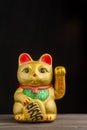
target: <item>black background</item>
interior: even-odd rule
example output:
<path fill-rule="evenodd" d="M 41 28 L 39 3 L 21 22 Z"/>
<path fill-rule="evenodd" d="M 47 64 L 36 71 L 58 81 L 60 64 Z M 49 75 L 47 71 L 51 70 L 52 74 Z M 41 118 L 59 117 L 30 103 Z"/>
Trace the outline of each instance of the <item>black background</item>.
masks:
<path fill-rule="evenodd" d="M 44 1 L 34 0 L 4 0 L 0 2 L 0 114 L 12 113 L 12 109 L 14 101 L 13 100 L 13 95 L 16 89 L 18 88 L 18 84 L 16 75 L 18 64 L 18 56 L 23 52 L 29 53 L 34 60 L 38 60 L 41 55 L 45 53 L 50 53 L 53 58 L 53 68 L 59 65 L 65 66 L 67 72 L 66 75 L 66 93 L 64 97 L 60 100 L 56 100 L 58 111 L 58 113 L 87 113 L 87 106 L 86 101 L 87 97 L 86 90 L 87 85 L 86 76 L 86 48 L 86 21 L 87 13 L 86 15 L 87 8 L 87 4 L 86 0 L 78 0 L 80 1 L 72 0 L 60 0 L 54 1 L 48 0 Z"/>

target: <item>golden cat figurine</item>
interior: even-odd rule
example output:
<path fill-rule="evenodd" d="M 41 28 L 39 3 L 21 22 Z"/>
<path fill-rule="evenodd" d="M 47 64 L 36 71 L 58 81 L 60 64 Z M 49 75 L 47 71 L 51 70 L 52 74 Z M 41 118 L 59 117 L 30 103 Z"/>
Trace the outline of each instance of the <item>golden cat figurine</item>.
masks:
<path fill-rule="evenodd" d="M 54 88 L 52 84 L 53 75 L 52 62 L 52 58 L 50 54 L 44 54 L 36 61 L 32 59 L 30 55 L 26 53 L 22 53 L 19 57 L 19 62 L 18 66 L 17 77 L 19 84 L 19 86 L 17 90 L 15 91 L 14 96 L 14 101 L 13 110 L 14 118 L 19 122 L 50 122 L 55 120 L 57 116 L 57 109 L 55 101 L 57 99 L 59 99 L 63 97 L 65 93 L 65 79 L 66 71 L 65 67 L 61 66 L 59 66 L 55 67 L 54 73 L 55 79 L 54 84 Z"/>

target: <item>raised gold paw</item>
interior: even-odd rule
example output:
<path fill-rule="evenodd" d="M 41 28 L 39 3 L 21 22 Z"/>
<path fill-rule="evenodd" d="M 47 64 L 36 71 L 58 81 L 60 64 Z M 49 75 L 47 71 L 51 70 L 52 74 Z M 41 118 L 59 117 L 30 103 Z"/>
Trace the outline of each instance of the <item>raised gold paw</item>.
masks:
<path fill-rule="evenodd" d="M 58 76 L 64 76 L 66 74 L 66 70 L 65 67 L 61 66 L 57 66 L 56 68 L 55 66 L 55 74 Z"/>

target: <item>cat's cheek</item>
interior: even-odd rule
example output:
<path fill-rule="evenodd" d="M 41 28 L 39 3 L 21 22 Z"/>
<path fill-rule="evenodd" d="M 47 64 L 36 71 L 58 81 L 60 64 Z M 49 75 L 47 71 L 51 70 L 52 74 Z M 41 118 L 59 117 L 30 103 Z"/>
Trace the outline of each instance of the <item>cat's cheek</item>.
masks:
<path fill-rule="evenodd" d="M 47 81 L 51 81 L 52 77 L 52 75 L 51 74 L 47 74 L 43 76 L 43 79 Z"/>
<path fill-rule="evenodd" d="M 22 83 L 26 82 L 26 78 L 23 78 L 26 76 L 19 74 L 18 74 L 17 78 L 18 76 L 18 80 L 21 84 Z"/>

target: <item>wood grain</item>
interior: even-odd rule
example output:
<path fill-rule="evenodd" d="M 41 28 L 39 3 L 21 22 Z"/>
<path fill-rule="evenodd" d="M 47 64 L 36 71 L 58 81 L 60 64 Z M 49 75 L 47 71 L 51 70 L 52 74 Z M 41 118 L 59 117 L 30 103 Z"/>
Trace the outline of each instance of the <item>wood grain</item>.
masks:
<path fill-rule="evenodd" d="M 87 130 L 87 114 L 58 114 L 57 119 L 55 121 L 47 123 L 43 122 L 45 123 L 19 123 L 15 121 L 13 115 L 8 114 L 4 115 L 6 114 L 1 114 L 0 117 L 0 130 L 35 130 L 33 129 L 38 130 Z"/>

